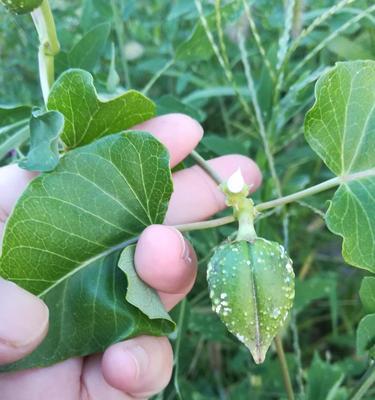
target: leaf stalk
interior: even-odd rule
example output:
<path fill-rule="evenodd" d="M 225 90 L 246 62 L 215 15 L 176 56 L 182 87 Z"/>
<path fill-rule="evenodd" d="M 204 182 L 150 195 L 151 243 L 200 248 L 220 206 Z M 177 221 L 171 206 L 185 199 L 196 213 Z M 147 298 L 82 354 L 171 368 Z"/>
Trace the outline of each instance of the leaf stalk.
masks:
<path fill-rule="evenodd" d="M 35 10 L 31 13 L 34 24 L 38 33 L 40 45 L 38 54 L 40 82 L 45 104 L 47 103 L 49 93 L 54 81 L 54 58 L 60 50 L 60 45 L 57 36 L 55 24 L 52 12 L 48 0 L 44 0 L 40 7 Z"/>

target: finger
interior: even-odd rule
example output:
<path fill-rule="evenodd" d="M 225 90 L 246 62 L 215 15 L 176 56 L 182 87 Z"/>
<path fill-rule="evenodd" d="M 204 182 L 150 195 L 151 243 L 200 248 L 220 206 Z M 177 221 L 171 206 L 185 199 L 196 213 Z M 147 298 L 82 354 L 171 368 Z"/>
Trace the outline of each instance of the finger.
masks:
<path fill-rule="evenodd" d="M 191 246 L 178 230 L 171 227 L 160 225 L 152 225 L 145 229 L 140 237 L 136 248 L 135 257 L 135 264 L 137 272 L 141 279 L 159 292 L 160 299 L 168 310 L 178 303 L 189 292 L 193 285 L 197 274 L 197 259 L 194 251 Z"/>
<path fill-rule="evenodd" d="M 102 355 L 93 355 L 85 359 L 85 361 L 81 377 L 81 400 L 94 400 L 98 399 L 115 400 L 131 400 L 132 397 L 117 389 L 110 385 L 104 378 L 101 366 Z"/>
<path fill-rule="evenodd" d="M 14 284 L 0 278 L 0 364 L 6 364 L 22 358 L 35 349 L 46 335 L 48 327 L 48 308 L 41 300 Z"/>
<path fill-rule="evenodd" d="M 102 361 L 102 371 L 105 379 L 109 385 L 136 398 L 147 398 L 163 390 L 171 378 L 173 362 L 173 355 L 171 346 L 167 338 L 163 337 L 140 336 L 111 346 L 104 354 Z M 108 398 L 106 397 L 96 397 L 99 398 Z"/>
<path fill-rule="evenodd" d="M 170 153 L 171 165 L 173 167 L 188 156 L 197 145 L 203 136 L 203 129 L 199 123 L 187 115 L 174 113 L 156 117 L 134 127 L 133 129 L 145 131 L 150 133 L 156 137 L 160 142 L 164 144 Z"/>
<path fill-rule="evenodd" d="M 225 198 L 215 182 L 199 166 L 195 166 L 177 172 L 173 174 L 174 190 L 169 205 L 168 211 L 164 222 L 169 225 L 198 221 L 203 220 L 220 211 L 225 208 Z M 257 165 L 250 159 L 244 156 L 236 155 L 229 155 L 214 159 L 209 161 L 209 163 L 225 181 L 228 178 L 240 167 L 246 183 L 251 186 L 251 191 L 256 190 L 261 183 L 262 178 L 261 173 Z"/>
<path fill-rule="evenodd" d="M 4 226 L 5 221 L 9 215 L 16 201 L 31 179 L 33 179 L 36 175 L 36 174 L 19 168 L 17 165 L 11 165 L 0 168 L 0 237 L 1 238 L 3 232 Z"/>
<path fill-rule="evenodd" d="M 80 379 L 82 367 L 82 359 L 76 358 L 59 363 L 47 368 L 27 370 L 11 373 L 0 374 L 0 396 L 1 400 L 83 400 L 80 396 L 80 392 L 81 384 Z"/>

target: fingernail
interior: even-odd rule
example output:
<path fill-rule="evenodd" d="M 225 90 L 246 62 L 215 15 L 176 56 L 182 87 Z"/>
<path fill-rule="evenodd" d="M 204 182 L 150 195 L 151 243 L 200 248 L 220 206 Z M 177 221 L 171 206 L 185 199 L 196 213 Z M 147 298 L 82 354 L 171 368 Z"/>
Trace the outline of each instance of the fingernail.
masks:
<path fill-rule="evenodd" d="M 173 227 L 168 226 L 167 228 L 175 235 L 177 235 L 181 244 L 181 253 L 180 257 L 187 263 L 191 263 L 192 259 L 190 255 L 190 247 L 189 243 L 184 237 L 181 232 Z"/>
<path fill-rule="evenodd" d="M 145 349 L 141 346 L 137 344 L 134 344 L 130 342 L 124 342 L 124 349 L 123 347 L 125 357 L 129 360 L 129 363 L 134 364 L 130 367 L 134 372 L 134 379 L 137 380 L 148 371 L 149 365 L 149 357 Z"/>
<path fill-rule="evenodd" d="M 0 344 L 10 347 L 18 348 L 23 347 L 35 342 L 47 329 L 49 312 L 47 307 L 40 299 L 11 282 L 0 278 Z"/>

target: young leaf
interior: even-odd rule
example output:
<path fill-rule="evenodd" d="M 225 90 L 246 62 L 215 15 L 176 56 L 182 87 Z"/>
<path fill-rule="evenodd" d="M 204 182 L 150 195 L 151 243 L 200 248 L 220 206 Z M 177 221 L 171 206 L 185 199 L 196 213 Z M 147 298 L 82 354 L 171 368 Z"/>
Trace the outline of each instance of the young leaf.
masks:
<path fill-rule="evenodd" d="M 104 50 L 108 39 L 111 27 L 110 23 L 106 22 L 98 25 L 85 34 L 77 44 L 71 50 L 68 55 L 69 63 L 70 67 L 77 68 L 81 68 L 86 70 L 90 70 L 94 68 L 100 56 Z"/>
<path fill-rule="evenodd" d="M 30 138 L 31 136 L 30 150 L 25 160 L 22 160 L 19 164 L 22 168 L 33 171 L 41 171 L 45 172 L 53 170 L 59 162 L 58 139 L 64 126 L 64 118 L 58 111 L 50 111 L 45 113 L 33 112 L 30 122 Z"/>
<path fill-rule="evenodd" d="M 96 332 L 97 325 L 93 326 L 89 316 L 81 322 L 79 317 L 90 304 L 99 323 L 116 323 L 117 316 L 115 310 L 118 296 L 112 293 L 108 298 L 105 293 L 100 293 L 99 286 L 108 284 L 100 276 L 102 258 L 131 238 L 139 235 L 146 226 L 153 223 L 162 223 L 172 190 L 172 186 L 168 154 L 165 148 L 149 134 L 142 132 L 126 132 L 105 137 L 91 144 L 72 151 L 63 156 L 54 172 L 41 175 L 32 182 L 21 197 L 7 223 L 0 262 L 0 276 L 15 282 L 27 290 L 45 299 L 50 307 L 52 325 L 59 326 L 52 333 L 50 349 L 62 346 L 62 352 L 42 354 L 33 365 L 45 365 L 67 357 L 99 351 L 109 341 L 101 342 L 102 335 Z M 82 336 L 91 335 L 90 344 L 81 349 L 73 335 L 83 341 Z M 112 313 L 105 313 L 100 305 L 101 301 L 110 302 L 113 308 Z M 134 333 L 131 319 L 119 339 Z M 91 280 L 81 274 L 89 274 L 92 273 Z M 86 303 L 87 296 L 92 298 L 92 302 Z M 62 331 L 71 333 L 60 337 Z M 75 314 L 68 318 L 69 313 Z M 67 343 L 60 344 L 60 340 Z"/>
<path fill-rule="evenodd" d="M 128 284 L 126 295 L 126 300 L 135 307 L 137 308 L 150 319 L 165 319 L 173 322 L 163 306 L 157 293 L 150 287 L 140 279 L 135 269 L 134 262 L 135 244 L 127 247 L 123 250 L 118 263 L 118 267 L 125 273 Z"/>
<path fill-rule="evenodd" d="M 116 252 L 91 263 L 66 279 L 65 283 L 57 286 L 41 297 L 48 307 L 50 312 L 49 330 L 47 336 L 42 343 L 32 354 L 17 362 L 0 368 L 0 372 L 12 371 L 35 367 L 44 367 L 71 357 L 83 356 L 102 351 L 112 344 L 127 338 L 143 334 L 157 335 L 157 336 L 169 334 L 174 330 L 174 324 L 167 319 L 157 319 L 151 320 L 125 299 L 126 280 L 124 275 L 116 265 L 120 253 Z"/>
<path fill-rule="evenodd" d="M 155 106 L 153 102 L 139 92 L 131 90 L 126 92 L 120 96 L 108 101 L 103 102 L 99 99 L 93 84 L 93 78 L 91 74 L 83 70 L 77 69 L 73 69 L 65 72 L 61 75 L 52 88 L 48 101 L 48 109 L 60 111 L 64 116 L 65 120 L 64 129 L 61 137 L 65 144 L 70 148 L 84 145 L 104 136 L 122 131 L 129 128 L 150 118 L 155 115 Z"/>
<path fill-rule="evenodd" d="M 355 266 L 375 272 L 375 215 L 372 211 L 375 205 L 375 61 L 358 61 L 353 62 L 337 63 L 333 69 L 319 79 L 316 86 L 316 101 L 312 109 L 308 112 L 305 122 L 305 132 L 306 138 L 312 148 L 323 160 L 332 172 L 341 178 L 342 183 L 335 194 L 326 216 L 326 220 L 329 230 L 343 237 L 343 255 L 346 261 Z"/>

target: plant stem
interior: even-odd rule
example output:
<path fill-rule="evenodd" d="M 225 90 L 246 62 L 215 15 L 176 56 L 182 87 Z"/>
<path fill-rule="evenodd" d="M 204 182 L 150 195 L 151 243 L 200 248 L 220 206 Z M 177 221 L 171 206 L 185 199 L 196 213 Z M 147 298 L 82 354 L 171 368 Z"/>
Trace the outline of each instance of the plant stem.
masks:
<path fill-rule="evenodd" d="M 281 338 L 278 334 L 274 340 L 277 353 L 282 371 L 284 383 L 288 399 L 289 400 L 294 400 L 294 395 L 290 377 L 288 367 L 286 360 L 282 342 Z"/>
<path fill-rule="evenodd" d="M 349 182 L 353 180 L 373 176 L 375 176 L 375 168 L 351 174 L 345 176 L 341 176 L 333 178 L 316 185 L 304 190 L 273 200 L 267 202 L 261 203 L 256 206 L 256 211 L 262 211 L 271 208 L 284 205 L 298 200 L 305 197 L 310 196 L 323 191 L 328 190 L 343 183 Z"/>
<path fill-rule="evenodd" d="M 218 174 L 202 156 L 200 156 L 198 152 L 194 150 L 193 150 L 191 154 L 190 153 L 191 156 L 202 169 L 219 185 L 224 181 L 222 179 Z"/>
<path fill-rule="evenodd" d="M 125 51 L 125 40 L 124 42 L 125 34 L 122 19 L 120 15 L 117 0 L 111 0 L 111 5 L 114 21 L 115 30 L 118 43 L 120 56 L 124 77 L 125 84 L 126 88 L 131 88 L 131 83 L 129 74 L 129 70 L 126 56 Z"/>
<path fill-rule="evenodd" d="M 258 204 L 254 208 L 259 212 L 268 209 L 282 206 L 308 196 L 316 194 L 323 191 L 328 190 L 341 184 L 349 182 L 358 179 L 373 176 L 375 176 L 375 168 L 368 170 L 351 174 L 346 176 L 336 177 L 304 190 L 270 201 Z M 235 221 L 233 215 L 205 221 L 178 225 L 174 225 L 175 228 L 183 232 L 213 228 L 231 223 Z"/>
<path fill-rule="evenodd" d="M 142 92 L 146 96 L 148 92 L 158 79 L 174 64 L 175 60 L 174 59 L 170 59 L 159 71 L 156 72 L 145 86 Z"/>
<path fill-rule="evenodd" d="M 235 220 L 234 216 L 230 215 L 232 216 L 227 216 L 219 218 L 206 221 L 190 223 L 187 224 L 173 225 L 173 227 L 181 232 L 187 232 L 218 227 L 221 226 L 234 222 Z"/>
<path fill-rule="evenodd" d="M 54 80 L 54 57 L 58 54 L 60 47 L 57 36 L 55 24 L 48 0 L 44 0 L 40 7 L 33 11 L 31 15 L 38 34 L 40 43 L 38 56 L 40 81 L 45 104 L 47 103 L 49 92 Z"/>
<path fill-rule="evenodd" d="M 244 36 L 238 32 L 239 46 L 241 55 L 241 59 L 244 67 L 245 75 L 250 95 L 252 100 L 260 135 L 266 156 L 269 168 L 276 187 L 277 193 L 280 198 L 282 195 L 281 184 L 276 172 L 274 160 L 267 138 L 266 130 L 262 113 L 258 100 L 257 93 L 255 87 L 254 81 L 252 76 L 250 64 L 247 59 Z"/>
<path fill-rule="evenodd" d="M 350 400 L 359 400 L 363 398 L 363 397 L 374 383 L 375 383 L 375 363 L 373 363 L 370 367 L 365 375 L 362 380 L 359 386 L 355 390 L 352 395 L 351 394 Z"/>

